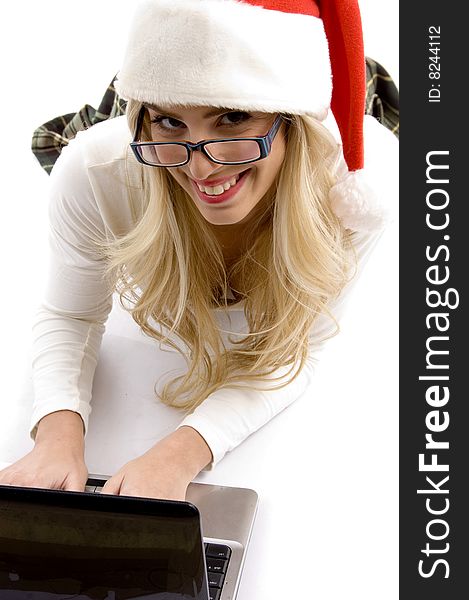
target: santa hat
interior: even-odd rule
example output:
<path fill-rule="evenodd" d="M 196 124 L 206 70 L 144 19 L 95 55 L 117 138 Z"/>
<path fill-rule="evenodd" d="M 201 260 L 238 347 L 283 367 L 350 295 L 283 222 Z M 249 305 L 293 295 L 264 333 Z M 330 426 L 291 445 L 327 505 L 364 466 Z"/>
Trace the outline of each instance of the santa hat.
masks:
<path fill-rule="evenodd" d="M 146 0 L 141 2 L 133 19 L 126 53 L 115 86 L 121 97 L 158 105 L 179 105 L 208 106 L 312 116 L 322 122 L 331 108 L 339 129 L 348 173 L 331 189 L 331 206 L 345 226 L 354 229 L 370 229 L 378 225 L 381 217 L 375 206 L 374 196 L 361 172 L 364 166 L 363 123 L 365 108 L 365 64 L 360 13 L 357 0 Z"/>

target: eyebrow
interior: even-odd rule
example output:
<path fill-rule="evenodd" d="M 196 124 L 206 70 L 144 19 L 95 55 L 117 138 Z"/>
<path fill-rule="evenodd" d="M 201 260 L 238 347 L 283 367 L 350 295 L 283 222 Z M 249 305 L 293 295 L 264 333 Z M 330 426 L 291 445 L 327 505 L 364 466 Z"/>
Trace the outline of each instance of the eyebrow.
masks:
<path fill-rule="evenodd" d="M 180 115 L 177 114 L 152 104 L 142 103 L 145 107 L 160 113 L 179 120 L 183 120 Z M 230 109 L 225 107 L 226 108 L 217 108 L 209 111 L 204 114 L 202 118 L 208 118 L 213 117 L 226 112 L 234 111 L 234 109 Z"/>

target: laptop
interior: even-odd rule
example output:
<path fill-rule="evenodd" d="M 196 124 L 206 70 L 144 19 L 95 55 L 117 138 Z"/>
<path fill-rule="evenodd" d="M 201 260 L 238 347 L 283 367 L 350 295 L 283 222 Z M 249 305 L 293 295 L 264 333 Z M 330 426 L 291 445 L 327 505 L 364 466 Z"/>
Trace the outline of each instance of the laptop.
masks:
<path fill-rule="evenodd" d="M 235 600 L 258 505 L 258 494 L 250 489 L 195 483 L 190 483 L 185 502 L 99 494 L 108 477 L 90 473 L 84 492 L 78 492 L 0 485 L 0 599 L 8 600 Z"/>

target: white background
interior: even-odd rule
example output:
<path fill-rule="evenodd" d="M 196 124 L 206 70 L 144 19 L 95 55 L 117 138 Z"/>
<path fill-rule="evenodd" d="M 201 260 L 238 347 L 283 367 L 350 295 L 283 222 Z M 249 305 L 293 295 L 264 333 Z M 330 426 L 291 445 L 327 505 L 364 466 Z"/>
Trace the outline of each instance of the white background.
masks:
<path fill-rule="evenodd" d="M 302 528 L 297 508 L 287 517 L 287 507 L 299 501 L 304 510 L 311 510 L 310 527 L 313 563 L 310 570 L 316 598 L 335 600 L 340 598 L 394 600 L 397 596 L 397 459 L 397 314 L 397 225 L 386 232 L 374 254 L 351 301 L 340 338 L 332 339 L 321 370 L 313 421 L 302 423 L 305 402 L 299 402 L 220 463 L 220 469 L 205 479 L 255 487 L 266 499 L 256 525 L 260 532 L 267 514 L 278 521 L 281 514 L 284 518 L 275 531 L 280 548 L 291 539 L 291 528 Z M 2 3 L 0 45 L 2 86 L 1 105 L 2 232 L 0 238 L 2 289 L 0 297 L 0 324 L 2 335 L 2 396 L 0 400 L 0 436 L 26 438 L 24 408 L 17 403 L 28 378 L 31 319 L 40 297 L 45 275 L 47 177 L 30 151 L 31 134 L 38 125 L 60 114 L 74 112 L 87 102 L 96 108 L 112 76 L 118 71 L 134 2 L 118 0 L 44 0 L 40 2 Z M 380 61 L 398 81 L 398 5 L 396 1 L 361 0 L 366 54 Z M 259 450 L 263 474 L 243 476 L 237 466 L 241 460 L 253 461 L 252 452 L 264 447 L 270 450 Z M 267 560 L 273 575 L 286 565 L 281 553 L 271 551 Z M 0 446 L 0 460 L 11 461 L 20 456 Z M 247 561 L 245 580 L 254 579 L 255 565 Z M 265 589 L 251 596 L 241 587 L 242 598 L 264 598 Z M 266 551 L 254 532 L 252 549 Z M 275 599 L 285 597 L 279 580 Z M 225 475 L 231 469 L 231 482 Z"/>

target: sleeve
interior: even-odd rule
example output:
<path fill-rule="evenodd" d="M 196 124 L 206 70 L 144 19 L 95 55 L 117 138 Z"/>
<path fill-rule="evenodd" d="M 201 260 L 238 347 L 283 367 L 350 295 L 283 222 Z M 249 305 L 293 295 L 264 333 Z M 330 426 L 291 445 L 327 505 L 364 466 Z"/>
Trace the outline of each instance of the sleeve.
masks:
<path fill-rule="evenodd" d="M 191 426 L 200 433 L 212 451 L 213 461 L 204 470 L 210 470 L 230 451 L 305 393 L 312 384 L 314 377 L 314 367 L 320 351 L 329 337 L 336 333 L 336 322 L 325 314 L 318 318 L 310 333 L 309 358 L 297 378 L 282 389 L 261 391 L 249 389 L 222 388 L 209 395 L 206 400 L 181 422 L 179 426 Z M 373 118 L 365 119 L 367 136 L 365 140 L 365 149 L 369 166 L 369 170 L 383 206 L 389 216 L 387 222 L 392 221 L 397 213 L 398 183 L 398 144 L 396 138 Z M 357 257 L 357 271 L 351 282 L 347 284 L 339 297 L 330 307 L 331 312 L 338 323 L 343 314 L 349 297 L 358 280 L 366 262 L 383 231 L 381 227 L 373 231 L 352 231 L 352 241 Z M 276 371 L 276 376 L 287 374 L 288 367 Z"/>
<path fill-rule="evenodd" d="M 96 244 L 105 240 L 106 232 L 88 176 L 80 141 L 78 136 L 64 149 L 53 170 L 50 179 L 49 217 L 50 221 L 49 248 L 49 269 L 44 300 L 37 313 L 33 326 L 33 375 L 34 395 L 33 410 L 30 423 L 30 436 L 34 441 L 37 431 L 37 425 L 40 419 L 53 412 L 67 409 L 78 413 L 82 417 L 86 436 L 90 406 L 92 382 L 105 322 L 112 306 L 112 293 L 104 278 L 104 262 L 97 250 Z"/>

